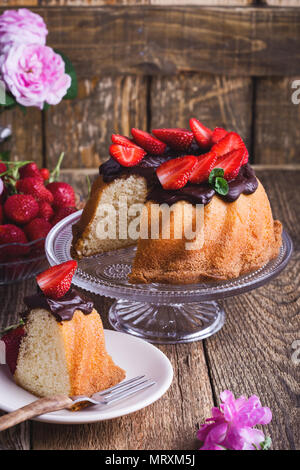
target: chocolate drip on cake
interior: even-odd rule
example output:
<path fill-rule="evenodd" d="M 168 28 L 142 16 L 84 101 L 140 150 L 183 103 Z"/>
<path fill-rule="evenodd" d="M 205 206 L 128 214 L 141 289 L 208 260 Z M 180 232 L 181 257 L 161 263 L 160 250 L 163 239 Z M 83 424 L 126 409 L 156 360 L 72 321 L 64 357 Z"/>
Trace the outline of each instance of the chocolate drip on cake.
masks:
<path fill-rule="evenodd" d="M 86 315 L 90 314 L 93 310 L 94 306 L 93 302 L 89 300 L 75 289 L 71 288 L 64 297 L 55 300 L 48 298 L 40 291 L 34 295 L 25 297 L 24 302 L 30 311 L 31 309 L 42 308 L 50 311 L 58 322 L 65 321 L 71 321 L 76 310 L 80 310 Z M 28 312 L 25 312 L 24 316 L 26 317 Z"/>
<path fill-rule="evenodd" d="M 121 165 L 112 158 L 101 165 L 99 171 L 103 178 L 104 182 L 108 183 L 123 176 L 136 175 L 144 177 L 147 180 L 148 190 L 147 200 L 155 202 L 160 204 L 165 203 L 171 205 L 182 199 L 192 204 L 208 204 L 216 193 L 213 188 L 206 183 L 196 184 L 189 183 L 183 188 L 176 190 L 165 190 L 161 185 L 156 175 L 155 171 L 161 164 L 170 159 L 181 156 L 173 152 L 168 149 L 163 155 L 158 156 L 150 155 L 146 155 L 142 161 L 137 165 L 132 167 L 125 167 Z M 229 187 L 229 191 L 226 196 L 217 195 L 227 202 L 234 202 L 242 193 L 247 195 L 255 192 L 258 186 L 258 182 L 254 171 L 249 164 L 242 166 L 237 177 L 228 183 Z"/>

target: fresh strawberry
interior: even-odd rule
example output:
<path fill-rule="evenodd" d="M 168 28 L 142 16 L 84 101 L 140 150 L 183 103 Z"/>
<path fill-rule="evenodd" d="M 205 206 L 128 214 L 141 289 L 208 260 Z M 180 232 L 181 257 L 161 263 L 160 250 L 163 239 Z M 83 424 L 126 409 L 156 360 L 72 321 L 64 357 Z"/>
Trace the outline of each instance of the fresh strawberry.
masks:
<path fill-rule="evenodd" d="M 7 167 L 4 163 L 0 161 L 0 174 L 4 173 L 5 171 L 6 173 Z"/>
<path fill-rule="evenodd" d="M 211 171 L 214 167 L 217 160 L 217 154 L 211 151 L 208 153 L 197 157 L 197 162 L 188 180 L 192 183 L 200 183 L 207 180 Z"/>
<path fill-rule="evenodd" d="M 47 190 L 49 190 L 53 196 L 53 203 L 54 207 L 76 206 L 75 205 L 75 195 L 74 190 L 70 184 L 63 182 L 51 182 L 46 186 Z"/>
<path fill-rule="evenodd" d="M 77 268 L 77 261 L 71 260 L 66 262 L 59 265 L 54 266 L 39 274 L 36 278 L 38 284 L 41 289 L 46 296 L 55 299 L 61 298 L 67 293 L 70 288 L 73 276 Z"/>
<path fill-rule="evenodd" d="M 28 243 L 27 237 L 22 229 L 14 225 L 10 224 L 6 224 L 4 225 L 0 225 L 0 250 L 1 258 L 6 257 L 8 258 L 21 256 L 27 254 L 29 251 L 29 247 L 23 244 Z M 1 245 L 11 244 L 16 243 L 19 245 L 6 246 L 1 249 Z"/>
<path fill-rule="evenodd" d="M 111 139 L 114 144 L 121 145 L 125 147 L 134 148 L 141 148 L 128 138 L 124 136 L 116 134 L 112 134 Z"/>
<path fill-rule="evenodd" d="M 50 230 L 51 230 L 52 226 L 48 221 L 43 218 L 37 217 L 30 221 L 24 228 L 24 230 L 27 236 L 31 241 L 46 237 Z"/>
<path fill-rule="evenodd" d="M 39 170 L 39 173 L 43 180 L 46 181 L 49 179 L 50 175 L 50 171 L 46 168 L 43 168 Z"/>
<path fill-rule="evenodd" d="M 53 195 L 49 190 L 45 188 L 43 181 L 40 177 L 26 177 L 17 181 L 16 186 L 18 192 L 25 194 L 30 194 L 39 202 L 43 201 L 47 202 L 51 204 L 53 201 Z"/>
<path fill-rule="evenodd" d="M 228 130 L 227 132 L 224 128 L 218 127 L 216 127 L 213 132 L 212 134 L 211 141 L 213 145 L 217 143 L 224 137 L 228 134 Z"/>
<path fill-rule="evenodd" d="M 190 127 L 197 142 L 200 148 L 205 149 L 209 149 L 211 145 L 211 141 L 212 133 L 211 129 L 210 129 L 203 125 L 200 121 L 195 118 L 193 118 L 189 120 Z"/>
<path fill-rule="evenodd" d="M 110 154 L 117 162 L 123 166 L 128 167 L 134 166 L 138 164 L 142 160 L 146 153 L 143 149 L 137 148 L 124 147 L 123 145 L 112 144 L 109 149 Z M 73 204 L 68 204 L 71 205 Z"/>
<path fill-rule="evenodd" d="M 13 375 L 16 369 L 19 350 L 22 339 L 25 334 L 25 330 L 23 326 L 19 326 L 19 327 L 11 329 L 0 338 L 5 344 L 5 352 L 6 362 Z"/>
<path fill-rule="evenodd" d="M 213 145 L 212 150 L 216 152 L 218 156 L 222 156 L 233 150 L 240 148 L 245 147 L 245 145 L 241 137 L 237 133 L 233 132 L 228 132 L 217 144 Z"/>
<path fill-rule="evenodd" d="M 190 146 L 192 142 L 194 137 L 192 132 L 186 129 L 178 128 L 169 128 L 167 129 L 164 128 L 160 129 L 155 129 L 152 131 L 155 136 L 167 144 L 173 149 L 180 151 L 187 151 Z"/>
<path fill-rule="evenodd" d="M 4 218 L 4 214 L 2 205 L 0 205 L 0 225 L 4 224 L 3 223 Z"/>
<path fill-rule="evenodd" d="M 243 163 L 245 152 L 245 148 L 241 148 L 232 151 L 218 158 L 213 168 L 224 168 L 224 178 L 229 181 L 236 178 Z"/>
<path fill-rule="evenodd" d="M 197 157 L 189 155 L 177 158 L 169 160 L 165 162 L 157 168 L 156 173 L 159 180 L 164 189 L 178 189 L 184 187 L 186 184 L 197 162 Z"/>
<path fill-rule="evenodd" d="M 155 155 L 159 155 L 163 154 L 166 148 L 166 144 L 149 133 L 132 127 L 131 132 L 135 142 L 139 145 L 145 150 L 149 153 Z"/>
<path fill-rule="evenodd" d="M 22 179 L 28 177 L 36 177 L 40 178 L 41 177 L 39 171 L 39 169 L 36 163 L 32 162 L 30 163 L 29 163 L 19 169 L 20 178 Z"/>
<path fill-rule="evenodd" d="M 52 218 L 54 215 L 54 211 L 52 207 L 49 203 L 45 202 L 40 202 L 39 205 L 39 211 L 37 216 L 40 218 L 42 218 L 49 222 Z"/>
<path fill-rule="evenodd" d="M 52 225 L 54 225 L 58 223 L 58 222 L 66 217 L 71 214 L 77 211 L 76 207 L 61 207 L 60 209 L 59 207 L 51 221 Z"/>
<path fill-rule="evenodd" d="M 34 197 L 28 194 L 16 194 L 7 198 L 7 199 L 4 205 L 4 209 L 6 217 L 12 221 L 17 224 L 26 224 L 31 220 L 36 217 L 39 211 L 39 206 L 37 202 Z"/>

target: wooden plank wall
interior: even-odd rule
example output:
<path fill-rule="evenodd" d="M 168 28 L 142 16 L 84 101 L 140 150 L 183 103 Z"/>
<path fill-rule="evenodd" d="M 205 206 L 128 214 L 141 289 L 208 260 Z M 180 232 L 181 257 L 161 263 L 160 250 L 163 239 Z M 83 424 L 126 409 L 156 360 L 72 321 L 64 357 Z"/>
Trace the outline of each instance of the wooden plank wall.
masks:
<path fill-rule="evenodd" d="M 14 135 L 10 143 L 13 158 L 30 158 L 51 168 L 62 150 L 66 153 L 64 168 L 93 168 L 107 158 L 111 132 L 116 132 L 128 135 L 132 126 L 150 130 L 154 127 L 186 127 L 190 116 L 196 116 L 212 127 L 219 125 L 239 132 L 247 142 L 253 163 L 276 165 L 300 163 L 300 136 L 297 131 L 300 115 L 300 105 L 294 105 L 291 100 L 293 79 L 300 78 L 300 7 L 300 0 L 188 0 L 52 0 L 1 0 L 0 7 L 30 6 L 45 18 L 49 31 L 48 44 L 66 52 L 75 63 L 79 78 L 79 97 L 70 103 L 65 101 L 45 112 L 29 109 L 26 116 L 17 110 L 1 114 L 1 123 L 11 123 Z"/>

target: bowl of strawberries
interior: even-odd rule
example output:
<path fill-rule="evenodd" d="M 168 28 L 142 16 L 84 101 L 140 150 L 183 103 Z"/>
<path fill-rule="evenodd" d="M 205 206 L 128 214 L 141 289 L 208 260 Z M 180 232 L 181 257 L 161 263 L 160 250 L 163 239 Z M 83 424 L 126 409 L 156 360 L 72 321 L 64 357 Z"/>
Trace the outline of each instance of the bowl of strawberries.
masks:
<path fill-rule="evenodd" d="M 65 217 L 76 211 L 76 198 L 74 190 L 70 184 L 58 181 L 60 167 L 63 157 L 62 153 L 55 168 L 51 173 L 47 168 L 38 168 L 37 164 L 29 161 L 21 162 L 0 161 L 0 284 L 8 284 L 31 278 L 48 266 L 44 248 L 45 238 L 52 227 Z"/>

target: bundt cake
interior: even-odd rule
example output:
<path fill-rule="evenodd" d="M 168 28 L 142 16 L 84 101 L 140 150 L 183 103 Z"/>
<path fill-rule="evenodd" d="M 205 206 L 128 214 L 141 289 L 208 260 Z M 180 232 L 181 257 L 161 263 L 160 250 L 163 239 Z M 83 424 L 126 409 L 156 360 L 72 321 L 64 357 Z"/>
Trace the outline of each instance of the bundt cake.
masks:
<path fill-rule="evenodd" d="M 184 129 L 154 129 L 151 134 L 137 129 L 132 129 L 133 140 L 113 133 L 110 151 L 111 158 L 100 166 L 100 173 L 93 185 L 91 193 L 80 219 L 73 227 L 72 256 L 76 259 L 132 245 L 137 243 L 137 250 L 129 279 L 133 283 L 147 283 L 156 282 L 182 284 L 234 278 L 257 269 L 278 255 L 281 244 L 281 223 L 273 219 L 268 197 L 248 161 L 248 152 L 242 139 L 237 133 L 218 128 L 212 131 L 193 118 L 190 122 L 191 131 Z M 202 208 L 202 224 L 194 234 L 194 239 L 186 238 L 185 226 L 196 228 L 197 208 Z M 170 208 L 170 225 L 169 236 L 164 236 L 161 209 Z M 159 224 L 158 234 L 153 236 L 153 223 Z M 201 238 L 201 243 L 191 245 L 197 238 Z M 181 225 L 179 237 L 177 224 Z"/>
<path fill-rule="evenodd" d="M 125 378 L 125 372 L 115 364 L 106 350 L 104 334 L 101 318 L 95 309 L 92 302 L 74 289 L 69 287 L 76 262 L 71 261 L 49 269 L 37 277 L 39 285 L 43 290 L 34 295 L 23 299 L 28 310 L 22 315 L 23 321 L 21 325 L 8 331 L 1 337 L 6 349 L 6 360 L 17 384 L 37 396 L 43 397 L 61 394 L 69 396 L 84 395 L 90 395 L 115 385 Z"/>

